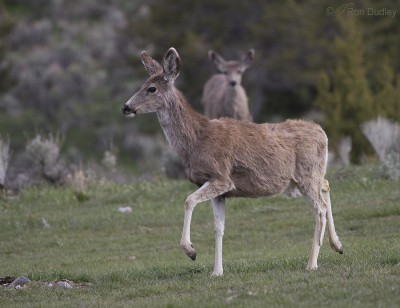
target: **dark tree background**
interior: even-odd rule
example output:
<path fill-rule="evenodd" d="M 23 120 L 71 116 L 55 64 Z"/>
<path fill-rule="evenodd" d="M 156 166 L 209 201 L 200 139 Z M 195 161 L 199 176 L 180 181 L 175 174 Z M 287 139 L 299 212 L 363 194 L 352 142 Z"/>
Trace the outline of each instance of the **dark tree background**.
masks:
<path fill-rule="evenodd" d="M 201 112 L 200 100 L 203 85 L 215 70 L 207 58 L 208 49 L 216 50 L 226 58 L 237 58 L 250 48 L 256 49 L 256 57 L 253 65 L 245 74 L 243 82 L 248 94 L 255 122 L 274 122 L 296 117 L 314 119 L 322 124 L 330 137 L 332 148 L 341 137 L 349 134 L 353 140 L 353 158 L 356 162 L 362 153 L 368 153 L 368 144 L 360 132 L 360 124 L 379 115 L 400 121 L 400 86 L 398 78 L 400 70 L 400 16 L 374 15 L 355 16 L 342 12 L 327 16 L 327 8 L 340 9 L 347 1 L 292 0 L 256 1 L 205 0 L 201 1 L 181 0 L 140 1 L 130 0 L 89 0 L 80 2 L 53 0 L 0 0 L 0 135 L 9 136 L 14 150 L 23 149 L 27 139 L 39 132 L 57 132 L 64 136 L 64 153 L 77 152 L 84 157 L 100 157 L 105 145 L 111 142 L 121 149 L 120 154 L 127 153 L 132 136 L 161 133 L 155 117 L 149 114 L 129 122 L 120 115 L 120 107 L 141 84 L 146 76 L 139 57 L 141 50 L 146 50 L 159 61 L 171 45 L 178 50 L 183 62 L 182 72 L 177 84 L 194 107 Z M 360 10 L 375 9 L 400 10 L 400 1 L 364 1 L 352 1 L 352 8 Z"/>

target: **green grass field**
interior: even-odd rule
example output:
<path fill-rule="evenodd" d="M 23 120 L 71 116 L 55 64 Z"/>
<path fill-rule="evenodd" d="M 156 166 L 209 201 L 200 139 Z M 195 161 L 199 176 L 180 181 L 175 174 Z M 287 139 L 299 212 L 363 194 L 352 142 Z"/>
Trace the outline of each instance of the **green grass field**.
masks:
<path fill-rule="evenodd" d="M 319 258 L 319 271 L 309 272 L 305 270 L 312 243 L 314 220 L 310 205 L 302 198 L 290 199 L 282 196 L 259 199 L 232 199 L 227 201 L 227 217 L 224 241 L 224 277 L 211 277 L 214 257 L 214 236 L 211 203 L 202 203 L 195 208 L 192 224 L 192 239 L 197 251 L 197 259 L 194 263 L 184 254 L 179 245 L 183 220 L 183 204 L 186 196 L 196 188 L 186 181 L 157 180 L 128 185 L 98 184 L 90 188 L 88 201 L 79 203 L 70 189 L 42 187 L 25 191 L 15 200 L 0 199 L 0 276 L 28 276 L 33 282 L 30 287 L 20 290 L 0 288 L 0 307 L 208 307 L 228 306 L 241 307 L 400 307 L 400 183 L 387 181 L 376 175 L 373 167 L 329 173 L 334 217 L 338 234 L 344 246 L 344 256 L 332 251 L 326 236 Z M 65 279 L 84 284 L 83 288 L 61 289 L 44 287 L 39 281 L 54 281 Z M 129 214 L 118 213 L 117 208 L 131 206 L 133 211 Z M 52 228 L 43 228 L 42 217 L 48 221 Z"/>

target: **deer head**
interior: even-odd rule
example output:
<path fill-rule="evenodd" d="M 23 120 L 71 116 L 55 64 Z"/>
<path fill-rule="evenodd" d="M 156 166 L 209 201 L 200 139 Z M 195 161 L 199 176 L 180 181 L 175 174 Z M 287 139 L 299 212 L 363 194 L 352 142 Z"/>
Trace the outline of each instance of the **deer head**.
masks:
<path fill-rule="evenodd" d="M 136 93 L 126 102 L 122 108 L 123 114 L 128 117 L 133 117 L 137 114 L 144 113 L 156 112 L 162 108 L 167 102 L 166 97 L 168 97 L 168 92 L 173 88 L 174 80 L 178 77 L 181 61 L 177 52 L 174 48 L 170 48 L 165 55 L 162 65 L 149 56 L 144 50 L 141 54 L 141 58 L 145 68 L 149 75 L 149 77 L 137 93 Z"/>
<path fill-rule="evenodd" d="M 211 50 L 209 52 L 209 58 L 211 62 L 213 62 L 219 71 L 221 73 L 225 75 L 229 84 L 233 87 L 241 84 L 241 79 L 244 72 L 251 64 L 254 57 L 254 50 L 250 48 L 245 54 L 240 61 L 227 61 L 221 56 L 217 53 Z"/>

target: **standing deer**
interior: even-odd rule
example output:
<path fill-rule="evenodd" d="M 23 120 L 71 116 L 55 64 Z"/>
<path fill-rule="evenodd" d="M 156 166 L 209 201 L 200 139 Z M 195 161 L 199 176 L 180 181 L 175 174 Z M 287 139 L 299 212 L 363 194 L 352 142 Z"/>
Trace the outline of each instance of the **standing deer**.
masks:
<path fill-rule="evenodd" d="M 241 84 L 242 75 L 247 68 L 251 65 L 254 55 L 254 50 L 251 49 L 243 56 L 241 61 L 226 61 L 217 53 L 211 50 L 208 53 L 210 61 L 214 63 L 220 73 L 212 76 L 205 84 L 203 91 L 202 103 L 204 107 L 205 115 L 211 119 L 223 117 L 231 117 L 239 120 L 252 121 L 252 118 L 248 106 L 248 99 L 245 91 Z"/>
<path fill-rule="evenodd" d="M 317 269 L 317 260 L 327 224 L 330 244 L 336 252 L 343 253 L 343 249 L 335 230 L 331 206 L 328 181 L 324 179 L 327 164 L 328 142 L 326 135 L 319 125 L 310 122 L 291 120 L 278 124 L 258 124 L 226 118 L 211 120 L 193 110 L 186 101 L 183 95 L 174 85 L 174 81 L 178 76 L 181 63 L 180 57 L 174 48 L 169 48 L 161 65 L 153 59 L 145 52 L 141 53 L 142 62 L 150 76 L 138 91 L 123 105 L 122 112 L 130 118 L 143 113 L 156 112 L 161 126 L 169 142 L 183 160 L 188 179 L 200 188 L 187 197 L 184 207 L 184 220 L 182 237 L 180 243 L 185 252 L 192 260 L 196 260 L 196 253 L 190 238 L 190 227 L 193 210 L 198 203 L 211 199 L 213 210 L 216 245 L 213 276 L 223 275 L 222 258 L 222 240 L 224 232 L 225 212 L 225 199 L 229 197 L 249 197 L 270 196 L 282 193 L 292 196 L 301 194 L 311 203 L 315 218 L 315 229 L 311 253 L 307 268 L 311 270 Z"/>

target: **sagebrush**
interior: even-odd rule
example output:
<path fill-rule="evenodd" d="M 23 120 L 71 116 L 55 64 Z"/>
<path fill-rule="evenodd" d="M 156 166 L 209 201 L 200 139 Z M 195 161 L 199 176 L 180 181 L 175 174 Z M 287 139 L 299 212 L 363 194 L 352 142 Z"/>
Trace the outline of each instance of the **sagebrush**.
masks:
<path fill-rule="evenodd" d="M 32 168 L 41 176 L 46 180 L 52 183 L 60 183 L 64 181 L 66 174 L 66 170 L 65 166 L 60 157 L 60 149 L 61 139 L 52 135 L 45 137 L 38 135 L 28 142 L 26 147 L 26 151 L 32 161 Z"/>
<path fill-rule="evenodd" d="M 397 123 L 378 116 L 377 119 L 367 122 L 362 125 L 362 130 L 364 134 L 370 142 L 374 149 L 381 163 L 383 174 L 390 179 L 395 180 L 400 179 L 400 125 Z"/>

